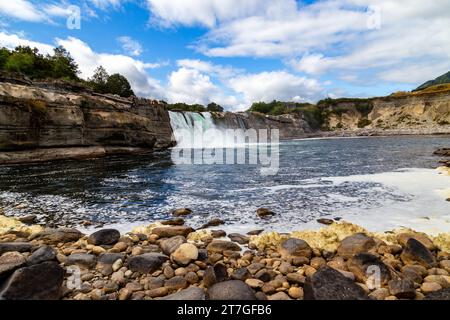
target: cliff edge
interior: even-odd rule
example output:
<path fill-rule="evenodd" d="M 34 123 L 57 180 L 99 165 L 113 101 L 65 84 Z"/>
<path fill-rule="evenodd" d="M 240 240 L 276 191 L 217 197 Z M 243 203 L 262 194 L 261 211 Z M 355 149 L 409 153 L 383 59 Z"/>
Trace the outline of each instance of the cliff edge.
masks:
<path fill-rule="evenodd" d="M 23 79 L 4 79 L 0 80 L 0 164 L 53 160 L 57 159 L 97 157 L 108 154 L 146 152 L 155 149 L 169 147 L 173 145 L 169 114 L 164 105 L 156 101 L 136 98 L 125 99 L 115 96 L 96 94 L 81 87 L 75 87 L 59 82 L 33 82 Z"/>

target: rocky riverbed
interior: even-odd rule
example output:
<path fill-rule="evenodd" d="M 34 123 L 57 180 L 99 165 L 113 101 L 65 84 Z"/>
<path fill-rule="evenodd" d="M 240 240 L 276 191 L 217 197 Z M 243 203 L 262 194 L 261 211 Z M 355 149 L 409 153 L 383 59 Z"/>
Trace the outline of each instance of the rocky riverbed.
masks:
<path fill-rule="evenodd" d="M 0 216 L 0 299 L 63 299 L 86 300 L 149 300 L 153 299 L 180 300 L 284 300 L 369 299 L 386 300 L 409 299 L 450 299 L 450 233 L 431 236 L 405 229 L 379 234 L 372 233 L 358 226 L 345 222 L 326 221 L 331 224 L 317 231 L 305 231 L 286 234 L 256 230 L 247 234 L 227 234 L 219 229 L 222 221 L 213 221 L 196 231 L 184 224 L 183 215 L 190 214 L 190 210 L 176 210 L 174 219 L 137 228 L 125 234 L 113 229 L 103 229 L 87 236 L 75 229 L 44 229 L 38 226 L 30 226 L 13 218 Z"/>

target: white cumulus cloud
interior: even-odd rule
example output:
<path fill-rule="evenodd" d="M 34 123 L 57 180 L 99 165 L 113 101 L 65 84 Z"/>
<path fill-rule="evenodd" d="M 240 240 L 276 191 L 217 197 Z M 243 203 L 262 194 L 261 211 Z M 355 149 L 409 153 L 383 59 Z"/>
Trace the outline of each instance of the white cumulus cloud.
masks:
<path fill-rule="evenodd" d="M 138 56 L 142 54 L 143 50 L 143 48 L 141 44 L 136 40 L 135 40 L 128 36 L 122 36 L 117 39 L 120 44 L 121 44 L 124 51 L 129 54 L 133 56 Z"/>
<path fill-rule="evenodd" d="M 232 89 L 243 96 L 243 100 L 241 103 L 241 108 L 248 107 L 254 102 L 269 102 L 275 99 L 285 101 L 314 101 L 323 96 L 323 89 L 320 83 L 316 80 L 304 77 L 300 77 L 284 71 L 274 71 L 270 72 L 264 72 L 253 74 L 242 75 L 229 80 L 229 84 Z"/>
<path fill-rule="evenodd" d="M 43 21 L 47 19 L 46 15 L 35 6 L 32 2 L 25 0 L 0 0 L 0 16 L 2 15 L 21 20 L 29 21 L 34 22 L 39 22 Z"/>

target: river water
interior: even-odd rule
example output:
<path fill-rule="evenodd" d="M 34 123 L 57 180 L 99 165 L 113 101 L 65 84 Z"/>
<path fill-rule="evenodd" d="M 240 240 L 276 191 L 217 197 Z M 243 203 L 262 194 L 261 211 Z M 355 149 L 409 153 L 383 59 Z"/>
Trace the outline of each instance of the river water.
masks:
<path fill-rule="evenodd" d="M 181 207 L 190 207 L 195 213 L 186 222 L 196 227 L 212 218 L 218 217 L 226 221 L 225 230 L 243 231 L 258 228 L 284 231 L 317 227 L 316 219 L 320 217 L 339 217 L 365 226 L 374 231 L 384 231 L 400 226 L 408 226 L 431 233 L 450 231 L 450 202 L 445 200 L 450 184 L 450 177 L 438 174 L 435 168 L 439 159 L 431 154 L 437 148 L 449 145 L 450 136 L 386 137 L 295 140 L 283 141 L 278 145 L 280 166 L 277 175 L 262 175 L 259 164 L 180 165 L 174 163 L 170 150 L 143 156 L 123 156 L 84 161 L 64 161 L 40 164 L 0 167 L 0 205 L 7 215 L 23 216 L 36 213 L 41 223 L 59 226 L 76 226 L 83 220 L 90 220 L 96 225 L 114 226 L 128 232 L 132 226 L 169 218 L 171 210 Z M 265 221 L 255 216 L 255 209 L 266 206 L 276 212 L 276 216 Z"/>

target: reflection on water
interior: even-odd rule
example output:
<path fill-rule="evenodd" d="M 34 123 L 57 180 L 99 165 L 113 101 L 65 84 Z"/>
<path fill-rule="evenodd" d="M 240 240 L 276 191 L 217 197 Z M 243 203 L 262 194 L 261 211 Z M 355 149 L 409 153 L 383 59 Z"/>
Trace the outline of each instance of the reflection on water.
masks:
<path fill-rule="evenodd" d="M 287 141 L 280 144 L 280 170 L 277 176 L 261 176 L 258 165 L 173 165 L 170 150 L 143 156 L 115 157 L 80 162 L 68 161 L 42 164 L 0 167 L 0 204 L 8 215 L 37 214 L 42 222 L 49 222 L 61 225 L 75 225 L 84 220 L 108 224 L 116 222 L 150 221 L 168 218 L 172 209 L 179 207 L 191 207 L 195 213 L 189 220 L 194 226 L 203 223 L 206 218 L 221 217 L 230 225 L 293 226 L 327 215 L 335 216 L 349 212 L 358 212 L 363 216 L 366 210 L 378 209 L 389 203 L 406 203 L 417 200 L 420 195 L 405 191 L 393 184 L 384 183 L 382 179 L 335 179 L 335 177 L 376 174 L 393 171 L 403 168 L 434 168 L 438 159 L 431 155 L 434 149 L 448 145 L 449 136 L 422 136 L 418 137 L 388 137 L 345 139 Z M 279 214 L 271 221 L 261 221 L 255 218 L 255 210 L 262 206 L 272 208 Z M 429 205 L 438 215 L 446 204 Z M 420 192 L 420 180 L 416 185 Z"/>

